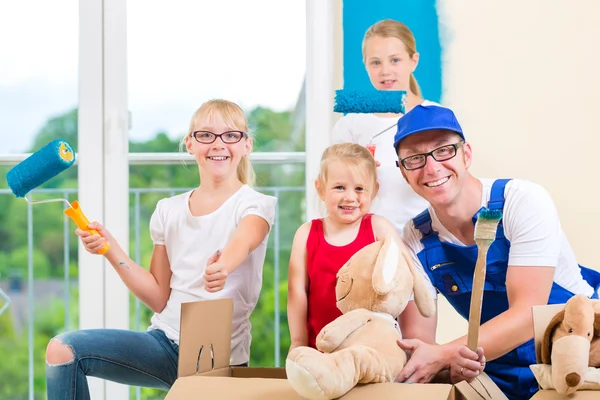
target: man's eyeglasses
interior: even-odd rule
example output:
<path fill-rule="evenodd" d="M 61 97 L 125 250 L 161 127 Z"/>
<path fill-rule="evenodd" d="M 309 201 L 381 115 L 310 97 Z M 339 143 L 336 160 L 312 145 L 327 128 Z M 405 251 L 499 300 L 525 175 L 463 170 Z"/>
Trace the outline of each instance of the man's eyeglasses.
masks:
<path fill-rule="evenodd" d="M 214 142 L 219 136 L 224 143 L 229 144 L 234 144 L 239 142 L 243 138 L 248 136 L 247 133 L 240 131 L 228 131 L 220 134 L 216 134 L 209 131 L 193 131 L 190 136 L 194 137 L 197 142 L 204 144 L 210 144 Z"/>
<path fill-rule="evenodd" d="M 427 161 L 427 157 L 430 156 L 435 160 L 439 162 L 448 160 L 456 156 L 457 150 L 463 143 L 462 141 L 457 143 L 448 145 L 442 146 L 431 151 L 431 152 L 413 155 L 400 160 L 400 162 L 406 170 L 415 170 L 421 168 L 425 166 Z"/>

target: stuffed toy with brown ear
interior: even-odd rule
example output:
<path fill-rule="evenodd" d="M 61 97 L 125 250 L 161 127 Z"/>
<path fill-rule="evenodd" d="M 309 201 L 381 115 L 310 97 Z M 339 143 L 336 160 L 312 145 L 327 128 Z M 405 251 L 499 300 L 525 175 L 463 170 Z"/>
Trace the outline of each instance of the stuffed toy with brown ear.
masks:
<path fill-rule="evenodd" d="M 413 293 L 417 308 L 424 317 L 431 317 L 435 311 L 435 304 L 422 276 L 415 268 L 403 245 L 391 237 L 384 240 L 373 243 L 360 250 L 339 270 L 335 289 L 338 309 L 344 314 L 323 328 L 316 339 L 317 350 L 309 347 L 298 347 L 289 352 L 286 362 L 287 378 L 294 390 L 303 397 L 313 400 L 327 400 L 341 397 L 359 383 L 370 383 L 393 382 L 407 362 L 407 355 L 397 344 L 397 340 L 402 338 L 396 319 L 407 305 Z"/>
<path fill-rule="evenodd" d="M 555 315 L 545 330 L 541 346 L 541 361 L 545 364 L 551 364 L 552 368 L 551 374 L 553 386 L 558 393 L 565 394 L 571 394 L 584 385 L 584 379 L 589 367 L 600 367 L 600 301 L 592 300 L 584 295 L 576 295 L 569 299 L 565 305 L 564 310 Z"/>

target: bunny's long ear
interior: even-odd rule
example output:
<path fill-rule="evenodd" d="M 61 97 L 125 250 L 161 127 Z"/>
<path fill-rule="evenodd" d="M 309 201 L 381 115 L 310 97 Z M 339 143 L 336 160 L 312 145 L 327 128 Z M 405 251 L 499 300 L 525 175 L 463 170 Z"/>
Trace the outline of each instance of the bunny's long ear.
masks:
<path fill-rule="evenodd" d="M 436 310 L 436 305 L 432 295 L 429 290 L 422 275 L 415 266 L 411 258 L 407 253 L 403 251 L 402 254 L 406 262 L 413 277 L 413 286 L 414 300 L 420 313 L 425 317 L 429 317 L 433 316 Z"/>
<path fill-rule="evenodd" d="M 558 326 L 564 319 L 565 312 L 566 311 L 562 310 L 554 316 L 546 328 L 544 335 L 542 339 L 541 348 L 541 362 L 544 364 L 551 364 L 551 359 L 552 343 L 551 339 L 554 332 Z"/>
<path fill-rule="evenodd" d="M 372 277 L 372 286 L 376 293 L 380 295 L 386 295 L 398 284 L 398 276 L 401 272 L 399 262 L 404 261 L 401 259 L 400 248 L 394 239 L 390 237 L 386 237 L 380 250 L 376 260 L 376 264 L 373 270 Z"/>

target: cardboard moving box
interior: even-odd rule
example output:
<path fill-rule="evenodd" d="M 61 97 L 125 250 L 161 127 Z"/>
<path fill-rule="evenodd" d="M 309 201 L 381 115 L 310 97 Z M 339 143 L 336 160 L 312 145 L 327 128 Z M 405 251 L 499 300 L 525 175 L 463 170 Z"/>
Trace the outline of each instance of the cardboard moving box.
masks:
<path fill-rule="evenodd" d="M 166 396 L 166 400 L 218 399 L 289 400 L 303 400 L 288 383 L 284 368 L 229 367 L 230 359 L 233 304 L 232 299 L 222 299 L 181 304 L 181 330 L 178 371 L 178 378 Z M 359 385 L 342 397 L 343 400 L 375 399 L 411 399 L 454 400 L 507 399 L 488 376 L 484 374 L 471 384 L 464 382 L 455 385 L 439 383 L 423 384 L 411 384 L 389 383 Z"/>
<path fill-rule="evenodd" d="M 556 314 L 564 309 L 564 304 L 559 304 L 555 305 L 534 306 L 532 312 L 533 312 L 534 332 L 534 338 L 536 351 L 536 355 L 538 362 L 541 362 L 541 342 L 546 328 L 551 320 Z M 563 395 L 558 393 L 554 390 L 544 390 L 542 389 L 531 398 L 534 400 L 600 400 L 600 391 L 596 391 L 580 390 L 571 395 Z"/>

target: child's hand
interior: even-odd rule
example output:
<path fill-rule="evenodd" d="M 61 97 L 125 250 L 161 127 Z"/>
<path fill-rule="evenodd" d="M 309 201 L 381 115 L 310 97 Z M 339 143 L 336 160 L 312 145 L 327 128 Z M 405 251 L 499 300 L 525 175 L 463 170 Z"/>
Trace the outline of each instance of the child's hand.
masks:
<path fill-rule="evenodd" d="M 220 258 L 221 254 L 220 250 L 216 250 L 218 251 L 210 257 L 207 262 L 207 266 L 204 274 L 205 288 L 208 292 L 217 292 L 223 289 L 225 285 L 228 274 L 226 270 L 224 265 L 217 262 Z"/>
<path fill-rule="evenodd" d="M 97 254 L 104 246 L 106 242 L 114 243 L 114 239 L 111 233 L 98 222 L 93 222 L 88 225 L 88 228 L 96 230 L 101 235 L 94 234 L 93 236 L 90 232 L 77 228 L 74 233 L 81 238 L 81 241 L 87 251 L 93 254 Z"/>

